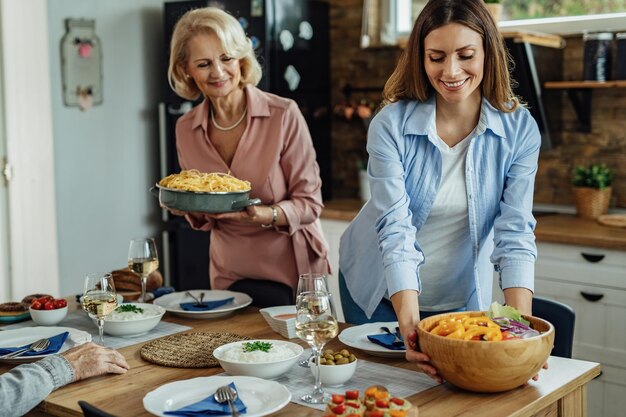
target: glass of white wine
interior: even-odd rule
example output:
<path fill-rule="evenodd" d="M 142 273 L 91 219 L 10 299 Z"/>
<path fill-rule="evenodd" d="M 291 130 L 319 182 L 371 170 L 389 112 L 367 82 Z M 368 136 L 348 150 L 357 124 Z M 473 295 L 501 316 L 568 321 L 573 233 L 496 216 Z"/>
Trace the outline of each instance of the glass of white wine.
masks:
<path fill-rule="evenodd" d="M 331 297 L 331 304 L 333 308 L 333 311 L 336 311 L 327 281 L 327 275 L 320 273 L 305 273 L 299 275 L 298 285 L 296 294 L 306 291 L 319 291 L 328 292 Z M 314 358 L 314 353 L 312 350 L 310 357 L 302 359 L 298 362 L 298 365 L 304 367 L 309 367 L 311 359 Z"/>
<path fill-rule="evenodd" d="M 305 341 L 311 346 L 314 356 L 314 361 L 319 364 L 321 353 L 324 345 L 338 334 L 338 326 L 331 300 L 330 292 L 314 290 L 308 291 L 304 287 L 302 291 L 298 294 L 296 302 L 296 333 L 299 338 Z M 301 397 L 302 401 L 313 404 L 325 404 L 329 399 L 330 395 L 324 392 L 320 379 L 320 366 L 317 365 L 315 375 L 315 384 L 312 392 Z"/>
<path fill-rule="evenodd" d="M 142 290 L 139 302 L 146 302 L 146 286 L 148 275 L 158 269 L 159 263 L 155 242 L 153 238 L 139 238 L 131 240 L 128 255 L 128 267 L 134 272 L 140 275 L 141 279 L 141 284 Z"/>
<path fill-rule="evenodd" d="M 105 317 L 112 313 L 117 307 L 117 295 L 115 289 L 113 277 L 110 273 L 91 273 L 86 276 L 84 283 L 84 288 L 82 300 L 82 307 L 90 316 L 96 320 L 99 332 L 99 343 L 104 346 L 103 329 Z"/>

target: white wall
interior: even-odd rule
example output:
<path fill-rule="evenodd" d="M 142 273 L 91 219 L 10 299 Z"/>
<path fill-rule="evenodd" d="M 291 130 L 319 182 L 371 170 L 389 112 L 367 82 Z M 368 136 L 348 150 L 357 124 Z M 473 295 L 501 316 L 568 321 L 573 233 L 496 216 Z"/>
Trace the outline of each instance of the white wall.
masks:
<path fill-rule="evenodd" d="M 157 104 L 160 98 L 160 78 L 163 74 L 162 0 L 48 0 L 49 41 L 55 165 L 56 203 L 61 294 L 80 293 L 84 274 L 96 270 L 110 270 L 125 266 L 129 240 L 133 237 L 158 236 L 159 211 L 157 201 L 147 191 L 158 178 L 158 139 Z M 95 19 L 95 31 L 102 45 L 103 103 L 85 112 L 63 105 L 60 48 L 61 39 L 65 32 L 65 18 Z"/>

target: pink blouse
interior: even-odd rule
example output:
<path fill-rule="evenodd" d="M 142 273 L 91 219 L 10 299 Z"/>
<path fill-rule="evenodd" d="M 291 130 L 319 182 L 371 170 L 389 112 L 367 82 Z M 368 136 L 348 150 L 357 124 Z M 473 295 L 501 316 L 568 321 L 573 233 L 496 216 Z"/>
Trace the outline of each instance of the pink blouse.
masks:
<path fill-rule="evenodd" d="M 247 126 L 239 142 L 230 167 L 223 160 L 207 134 L 209 102 L 205 100 L 178 120 L 176 132 L 179 163 L 184 170 L 196 169 L 202 172 L 230 172 L 233 176 L 251 182 L 250 198 L 260 198 L 264 205 L 278 205 L 285 213 L 289 225 L 266 229 L 259 225 L 227 220 L 216 221 L 202 216 L 185 216 L 195 230 L 211 231 L 210 252 L 210 280 L 212 289 L 226 289 L 235 281 L 244 278 L 274 280 L 296 289 L 298 274 L 310 272 L 329 273 L 328 245 L 324 239 L 319 218 L 322 209 L 321 182 L 315 152 L 306 122 L 294 101 L 264 92 L 248 84 L 245 89 L 247 100 Z"/>

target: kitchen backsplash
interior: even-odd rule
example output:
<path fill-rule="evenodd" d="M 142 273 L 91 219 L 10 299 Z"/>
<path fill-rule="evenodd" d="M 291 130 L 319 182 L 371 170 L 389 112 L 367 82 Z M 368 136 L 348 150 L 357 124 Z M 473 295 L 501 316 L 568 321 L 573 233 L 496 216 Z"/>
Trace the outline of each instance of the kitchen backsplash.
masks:
<path fill-rule="evenodd" d="M 380 92 L 359 92 L 359 88 L 382 88 L 394 68 L 401 51 L 397 48 L 389 47 L 363 50 L 359 48 L 363 0 L 331 0 L 331 76 L 332 102 L 338 113 L 334 116 L 332 128 L 333 180 L 333 198 L 358 198 L 358 167 L 360 162 L 365 160 L 366 129 L 364 123 L 356 114 L 349 120 L 339 111 L 347 104 L 357 104 L 362 99 L 379 102 Z M 545 93 L 561 95 L 563 132 L 558 143 L 553 149 L 541 152 L 535 188 L 535 199 L 536 203 L 570 205 L 574 204 L 570 184 L 570 176 L 574 165 L 592 162 L 605 163 L 615 169 L 615 176 L 612 207 L 626 207 L 626 89 L 596 89 L 592 91 L 592 133 L 582 133 L 578 131 L 579 122 L 566 93 L 559 90 L 552 90 Z M 583 47 L 582 36 L 566 37 L 567 45 L 563 52 L 565 61 L 562 80 L 582 80 L 583 62 Z M 348 83 L 353 89 L 349 98 L 342 91 Z"/>

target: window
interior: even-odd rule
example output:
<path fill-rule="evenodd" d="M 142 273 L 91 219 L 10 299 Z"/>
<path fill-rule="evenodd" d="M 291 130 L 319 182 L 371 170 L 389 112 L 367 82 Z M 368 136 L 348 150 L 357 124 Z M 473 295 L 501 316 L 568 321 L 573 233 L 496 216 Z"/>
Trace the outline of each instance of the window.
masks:
<path fill-rule="evenodd" d="M 546 18 L 589 15 L 605 14 L 622 12 L 626 12 L 626 0 L 588 0 L 584 1 L 578 0 L 501 0 L 503 7 L 503 20 L 520 20 L 540 18 Z"/>

